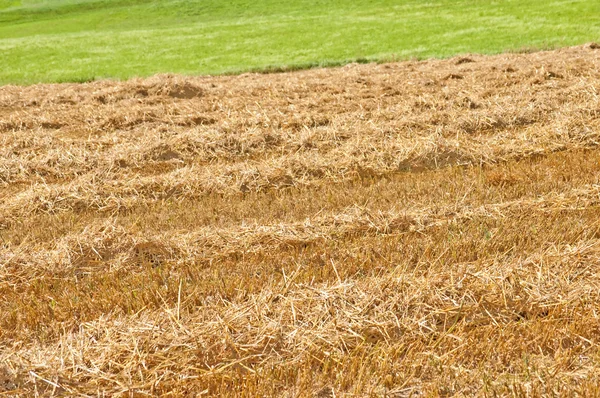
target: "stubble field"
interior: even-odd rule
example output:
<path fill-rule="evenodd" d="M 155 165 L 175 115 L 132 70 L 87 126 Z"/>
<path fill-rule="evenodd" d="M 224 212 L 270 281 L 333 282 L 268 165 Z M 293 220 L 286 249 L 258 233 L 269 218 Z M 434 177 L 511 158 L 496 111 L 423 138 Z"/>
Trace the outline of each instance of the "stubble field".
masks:
<path fill-rule="evenodd" d="M 600 382 L 600 46 L 595 44 L 540 53 L 457 57 L 447 60 L 359 65 L 277 74 L 193 78 L 165 75 L 121 82 L 0 87 L 0 395 L 15 396 L 299 396 L 598 395 Z"/>

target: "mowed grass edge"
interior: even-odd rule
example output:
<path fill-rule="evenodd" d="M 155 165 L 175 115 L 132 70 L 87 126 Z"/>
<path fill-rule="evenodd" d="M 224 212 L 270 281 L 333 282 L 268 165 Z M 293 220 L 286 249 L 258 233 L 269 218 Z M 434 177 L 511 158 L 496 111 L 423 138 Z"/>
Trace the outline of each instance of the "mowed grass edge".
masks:
<path fill-rule="evenodd" d="M 600 36 L 600 4 L 591 0 L 541 2 L 536 0 L 518 1 L 460 1 L 438 0 L 428 2 L 380 0 L 356 2 L 307 0 L 291 3 L 275 0 L 236 0 L 225 4 L 218 1 L 150 1 L 146 0 L 82 1 L 3 0 L 0 6 L 0 84 L 29 84 L 41 82 L 77 82 L 108 78 L 124 79 L 161 73 L 200 74 L 225 74 L 252 71 L 274 71 L 336 65 L 357 61 L 366 62 L 449 56 L 469 52 L 488 54 L 527 49 L 547 49 L 598 40 Z"/>

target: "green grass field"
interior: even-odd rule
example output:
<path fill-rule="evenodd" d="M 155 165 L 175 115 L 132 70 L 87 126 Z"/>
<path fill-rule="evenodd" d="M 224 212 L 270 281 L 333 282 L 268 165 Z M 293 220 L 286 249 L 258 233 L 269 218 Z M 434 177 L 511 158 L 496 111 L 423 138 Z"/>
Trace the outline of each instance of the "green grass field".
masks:
<path fill-rule="evenodd" d="M 365 0 L 361 1 L 321 0 L 284 1 L 280 0 L 187 0 L 0 0 L 0 83 L 20 83 L 82 81 L 100 78 L 125 78 L 167 72 L 190 74 L 216 74 L 258 70 L 285 69 L 339 64 L 351 61 L 371 61 L 412 58 L 443 57 L 466 52 L 489 53 L 536 48 L 550 48 L 577 44 L 600 39 L 600 3 L 596 0 L 553 1 L 531 0 Z"/>

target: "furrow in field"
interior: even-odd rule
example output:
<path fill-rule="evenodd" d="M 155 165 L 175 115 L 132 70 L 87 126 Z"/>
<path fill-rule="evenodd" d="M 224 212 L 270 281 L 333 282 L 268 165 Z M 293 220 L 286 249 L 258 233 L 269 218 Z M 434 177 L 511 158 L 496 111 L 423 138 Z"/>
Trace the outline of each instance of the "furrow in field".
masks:
<path fill-rule="evenodd" d="M 428 229 L 472 219 L 485 219 L 520 218 L 525 215 L 539 213 L 552 215 L 567 211 L 582 211 L 600 205 L 600 185 L 595 184 L 577 188 L 563 193 L 552 192 L 540 197 L 524 197 L 511 201 L 474 206 L 459 202 L 453 205 L 397 210 L 375 211 L 355 206 L 336 214 L 318 215 L 300 222 L 280 223 L 269 225 L 243 225 L 231 228 L 221 228 L 209 226 L 190 231 L 171 230 L 151 237 L 131 233 L 115 223 L 114 219 L 88 225 L 85 230 L 66 236 L 54 244 L 52 249 L 35 248 L 28 245 L 0 250 L 4 284 L 10 284 L 11 275 L 19 275 L 15 268 L 43 273 L 44 269 L 51 273 L 72 275 L 95 272 L 95 268 L 114 271 L 126 267 L 149 265 L 155 266 L 197 263 L 205 263 L 236 253 L 250 254 L 289 247 L 301 247 L 311 244 L 322 244 L 326 241 L 338 241 L 359 236 L 410 233 L 425 233 Z M 597 224 L 589 228 L 599 228 Z"/>

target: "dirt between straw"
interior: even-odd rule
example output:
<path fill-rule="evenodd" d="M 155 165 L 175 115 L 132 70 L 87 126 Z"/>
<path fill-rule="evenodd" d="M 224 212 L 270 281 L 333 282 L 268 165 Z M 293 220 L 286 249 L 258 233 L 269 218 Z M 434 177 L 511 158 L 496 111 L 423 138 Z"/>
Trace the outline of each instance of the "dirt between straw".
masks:
<path fill-rule="evenodd" d="M 206 77 L 159 75 L 145 79 L 0 87 L 0 395 L 17 396 L 320 396 L 496 396 L 597 395 L 600 382 L 600 206 L 600 51 L 595 44 L 542 52 L 491 56 L 465 55 L 449 59 L 360 65 L 272 74 Z"/>

